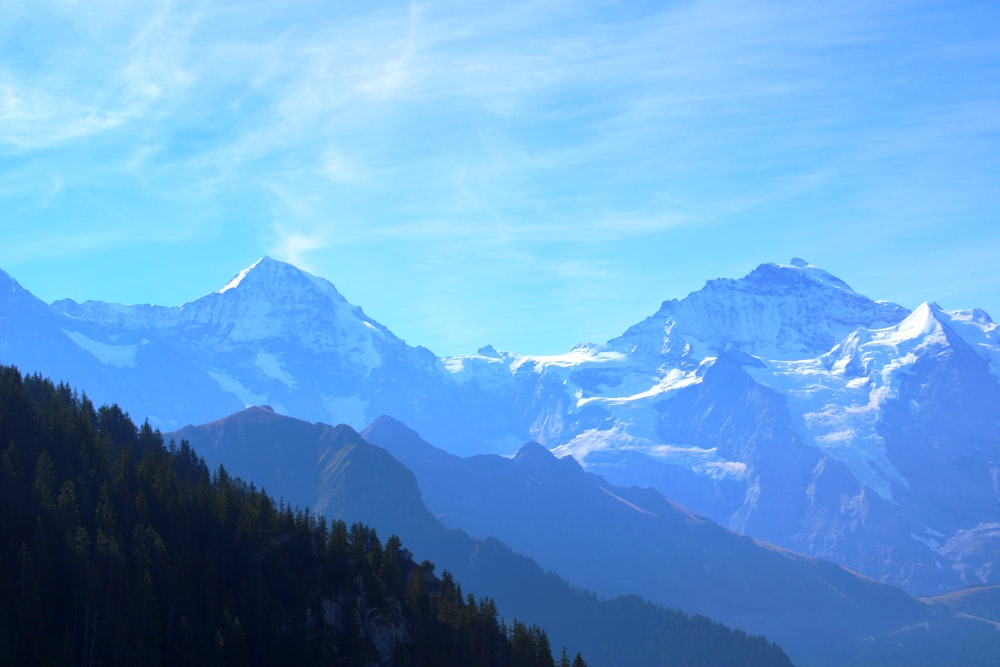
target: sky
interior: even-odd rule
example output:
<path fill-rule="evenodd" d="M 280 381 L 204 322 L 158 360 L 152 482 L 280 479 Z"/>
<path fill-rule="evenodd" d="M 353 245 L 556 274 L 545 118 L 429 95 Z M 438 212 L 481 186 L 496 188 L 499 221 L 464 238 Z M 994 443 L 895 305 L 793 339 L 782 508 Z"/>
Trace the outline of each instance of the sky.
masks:
<path fill-rule="evenodd" d="M 332 281 L 346 298 L 405 340 L 443 355 L 469 353 L 486 344 L 525 354 L 561 354 L 580 341 L 602 342 L 653 313 L 663 300 L 682 297 L 716 277 L 741 277 L 761 263 L 803 258 L 838 276 L 862 294 L 912 307 L 931 300 L 948 309 L 978 306 L 1000 316 L 1000 2 L 848 0 L 831 3 L 768 0 L 383 2 L 206 0 L 161 2 L 0 0 L 0 267 L 45 302 L 63 298 L 178 305 L 215 290 L 265 254 Z"/>

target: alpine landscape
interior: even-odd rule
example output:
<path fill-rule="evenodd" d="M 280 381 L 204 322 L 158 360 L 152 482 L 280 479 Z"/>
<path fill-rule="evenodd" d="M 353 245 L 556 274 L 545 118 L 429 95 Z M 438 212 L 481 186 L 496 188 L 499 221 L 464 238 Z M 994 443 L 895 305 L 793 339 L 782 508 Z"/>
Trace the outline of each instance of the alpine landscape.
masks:
<path fill-rule="evenodd" d="M 474 354 L 440 358 L 425 348 L 409 346 L 344 298 L 330 282 L 265 256 L 219 290 L 176 308 L 59 300 L 48 306 L 3 274 L 3 362 L 67 383 L 96 404 L 115 404 L 203 458 L 211 470 L 224 470 L 325 521 L 359 523 L 401 538 L 418 560 L 427 558 L 518 618 L 548 630 L 558 646 L 570 646 L 598 664 L 657 664 L 679 650 L 662 627 L 687 635 L 722 631 L 681 629 L 703 617 L 776 642 L 799 665 L 916 664 L 923 659 L 990 665 L 1000 650 L 997 607 L 1000 585 L 993 563 L 1000 539 L 1000 421 L 1000 332 L 983 310 L 945 311 L 929 302 L 912 309 L 867 298 L 830 273 L 801 260 L 760 266 L 741 279 L 715 279 L 683 299 L 666 301 L 656 313 L 603 344 L 580 344 L 562 356 L 530 356 L 484 347 Z"/>
<path fill-rule="evenodd" d="M 142 3 L 3 0 L 0 28 L 0 667 L 995 667 L 1000 664 L 1000 324 L 1000 8 L 1000 3 L 969 0 L 797 2 L 793 0 L 366 0 L 154 0 Z"/>

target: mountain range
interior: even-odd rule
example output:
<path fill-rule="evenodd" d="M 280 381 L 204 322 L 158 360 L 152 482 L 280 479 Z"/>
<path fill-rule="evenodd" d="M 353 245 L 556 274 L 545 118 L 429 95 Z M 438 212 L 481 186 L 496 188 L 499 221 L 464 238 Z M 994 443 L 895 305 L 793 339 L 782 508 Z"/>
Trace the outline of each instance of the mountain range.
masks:
<path fill-rule="evenodd" d="M 367 522 L 383 534 L 397 533 L 419 558 L 428 558 L 454 574 L 473 593 L 493 598 L 502 612 L 545 627 L 557 646 L 561 643 L 583 651 L 595 665 L 687 664 L 691 660 L 713 664 L 713 659 L 678 652 L 677 633 L 693 640 L 714 631 L 701 617 L 689 619 L 626 595 L 637 592 L 653 602 L 709 617 L 777 642 L 800 667 L 863 665 L 939 665 L 957 661 L 970 665 L 991 665 L 1000 655 L 995 609 L 970 619 L 942 600 L 920 600 L 828 562 L 799 555 L 733 533 L 670 502 L 649 489 L 619 488 L 585 471 L 570 457 L 558 459 L 535 442 L 524 445 L 513 459 L 492 455 L 459 458 L 430 446 L 405 425 L 389 417 L 379 418 L 361 435 L 349 427 L 306 423 L 258 406 L 202 426 L 187 426 L 169 437 L 190 444 L 209 463 L 264 487 L 268 492 L 332 520 Z M 767 655 L 767 643 L 748 643 L 742 650 Z M 568 584 L 587 587 L 604 597 L 600 600 Z M 719 628 L 716 641 L 731 641 Z M 544 570 L 559 572 L 567 582 Z"/>
<path fill-rule="evenodd" d="M 590 664 L 603 667 L 672 664 L 734 664 L 734 658 L 741 664 L 790 664 L 782 651 L 761 637 L 750 637 L 702 617 L 694 617 L 653 605 L 632 595 L 602 600 L 569 584 L 494 538 L 476 539 L 461 530 L 447 528 L 426 509 L 413 473 L 384 449 L 370 444 L 349 426 L 314 424 L 275 414 L 271 409 L 257 406 L 202 426 L 188 426 L 168 436 L 194 448 L 210 466 L 252 482 L 286 503 L 307 508 L 316 516 L 373 526 L 381 535 L 399 535 L 418 561 L 426 558 L 455 577 L 468 593 L 490 597 L 503 615 L 544 626 L 555 647 L 568 646 L 585 654 Z M 910 599 L 916 615 L 905 619 L 927 621 L 938 615 Z M 979 622 L 968 627 L 979 630 Z"/>
<path fill-rule="evenodd" d="M 344 299 L 331 283 L 268 257 L 242 271 L 222 289 L 178 307 L 60 301 L 46 305 L 0 271 L 0 361 L 71 382 L 98 402 L 118 400 L 132 415 L 167 430 L 211 421 L 251 405 L 269 404 L 276 412 L 315 422 L 346 423 L 358 429 L 387 414 L 417 430 L 425 440 L 454 454 L 513 453 L 530 440 L 620 487 L 645 486 L 723 526 L 788 549 L 827 559 L 915 594 L 938 595 L 962 585 L 997 583 L 1000 527 L 1000 332 L 986 313 L 978 309 L 946 311 L 929 302 L 912 310 L 855 293 L 844 281 L 802 260 L 762 265 L 740 280 L 716 279 L 682 299 L 665 301 L 653 315 L 606 343 L 581 345 L 561 356 L 530 356 L 484 347 L 474 354 L 442 358 L 406 343 Z"/>

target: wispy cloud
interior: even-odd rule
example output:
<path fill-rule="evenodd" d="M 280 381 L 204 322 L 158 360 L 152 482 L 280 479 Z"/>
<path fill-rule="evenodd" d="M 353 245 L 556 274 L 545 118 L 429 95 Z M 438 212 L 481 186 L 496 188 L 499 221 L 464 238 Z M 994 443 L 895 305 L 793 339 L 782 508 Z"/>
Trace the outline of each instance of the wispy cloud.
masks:
<path fill-rule="evenodd" d="M 181 89 L 191 80 L 177 66 L 176 50 L 185 38 L 168 1 L 152 8 L 142 5 L 105 12 L 102 7 L 71 3 L 39 3 L 31 16 L 15 11 L 6 31 L 2 35 L 4 51 L 8 54 L 0 68 L 0 149 L 26 150 L 51 147 L 120 128 L 124 123 L 147 116 L 154 102 Z"/>
<path fill-rule="evenodd" d="M 276 223 L 274 229 L 278 242 L 271 248 L 270 252 L 273 256 L 308 270 L 314 270 L 308 258 L 309 253 L 326 245 L 323 233 L 319 232 L 308 235 L 299 231 L 289 230 L 279 223 Z"/>
<path fill-rule="evenodd" d="M 473 289 L 476 270 L 498 279 L 514 271 L 564 285 L 550 296 L 558 304 L 590 265 L 606 281 L 668 271 L 650 248 L 666 254 L 676 239 L 717 250 L 720 271 L 750 252 L 820 234 L 847 237 L 881 221 L 887 246 L 905 223 L 941 233 L 950 206 L 963 214 L 948 230 L 992 238 L 983 211 L 998 211 L 997 123 L 1000 116 L 1000 58 L 991 26 L 1000 23 L 1000 10 L 983 3 L 848 0 L 824 5 L 778 0 L 752 3 L 723 0 L 669 3 L 393 1 L 350 3 L 165 0 L 156 4 L 7 2 L 0 28 L 0 224 L 3 235 L 91 247 L 68 226 L 104 216 L 141 231 L 100 235 L 103 244 L 191 242 L 237 233 L 260 250 L 314 267 L 339 267 L 345 253 L 423 275 L 422 267 L 441 258 L 469 257 L 468 264 L 450 266 Z"/>

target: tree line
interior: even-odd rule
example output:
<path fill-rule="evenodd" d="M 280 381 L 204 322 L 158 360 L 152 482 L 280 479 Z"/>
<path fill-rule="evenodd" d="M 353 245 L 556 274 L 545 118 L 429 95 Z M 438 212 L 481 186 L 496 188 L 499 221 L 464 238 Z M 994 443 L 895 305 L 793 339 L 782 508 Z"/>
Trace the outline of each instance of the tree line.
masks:
<path fill-rule="evenodd" d="M 0 647 L 1 665 L 329 665 L 398 665 L 516 667 L 586 667 L 582 656 L 554 658 L 546 633 L 538 627 L 502 619 L 492 599 L 468 596 L 448 572 L 437 575 L 432 562 L 417 563 L 396 535 L 383 542 L 371 527 L 328 520 L 279 502 L 220 468 L 212 472 L 186 442 L 168 442 L 147 423 L 137 426 L 117 405 L 98 407 L 68 386 L 0 365 Z"/>

